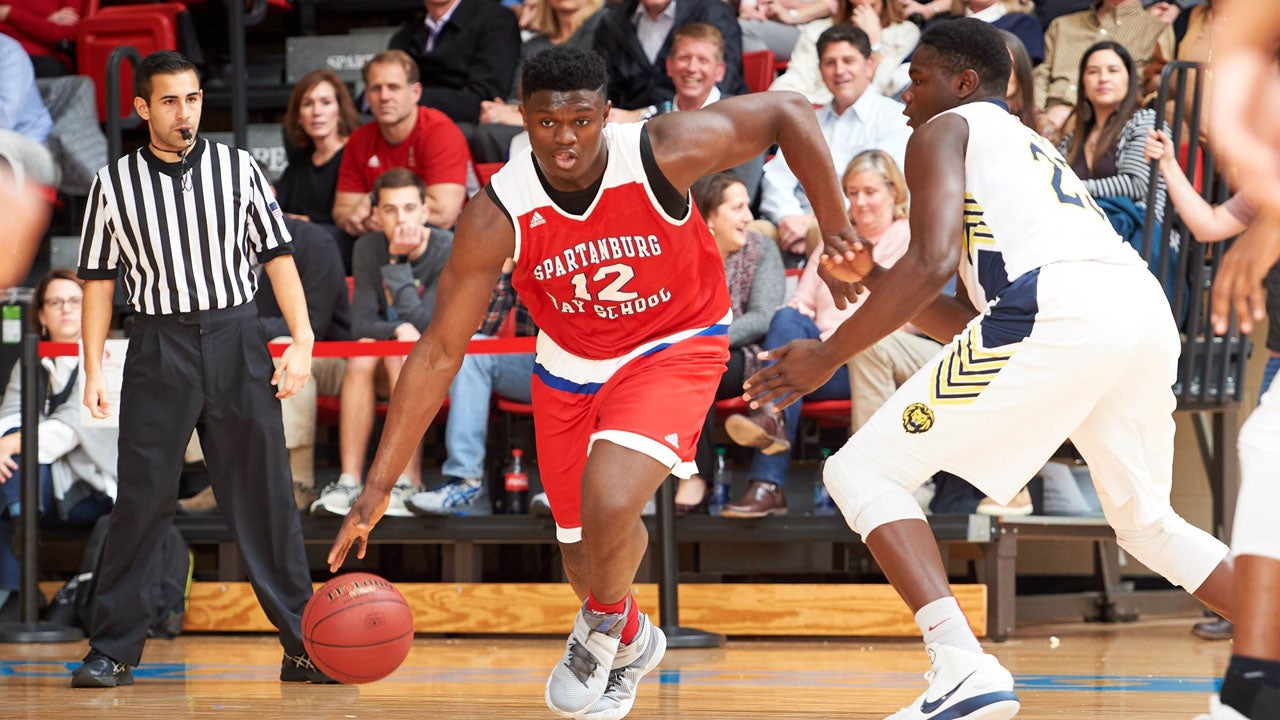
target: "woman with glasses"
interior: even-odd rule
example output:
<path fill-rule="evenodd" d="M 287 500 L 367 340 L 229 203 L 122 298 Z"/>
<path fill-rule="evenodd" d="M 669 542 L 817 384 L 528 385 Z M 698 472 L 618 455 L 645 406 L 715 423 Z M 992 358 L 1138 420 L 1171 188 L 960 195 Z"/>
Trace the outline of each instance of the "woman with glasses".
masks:
<path fill-rule="evenodd" d="M 79 359 L 75 355 L 42 359 L 38 385 L 40 418 L 38 434 L 39 511 L 43 520 L 87 527 L 111 510 L 117 487 L 116 469 L 117 429 L 81 426 L 77 392 Z M 20 406 L 21 364 L 14 367 L 0 405 L 0 491 L 4 504 L 0 512 L 0 602 L 6 602 L 19 587 L 20 567 L 12 545 L 13 529 L 20 515 L 21 475 L 27 465 L 20 456 L 22 437 Z M 32 303 L 31 323 L 43 340 L 61 343 L 77 343 L 81 335 L 82 284 L 72 270 L 53 270 L 39 281 Z"/>

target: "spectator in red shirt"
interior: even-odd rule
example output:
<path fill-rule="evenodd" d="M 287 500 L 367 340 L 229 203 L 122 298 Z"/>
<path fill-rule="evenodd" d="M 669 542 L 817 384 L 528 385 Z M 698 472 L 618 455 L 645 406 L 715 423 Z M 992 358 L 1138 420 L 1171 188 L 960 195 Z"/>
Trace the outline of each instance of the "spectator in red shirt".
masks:
<path fill-rule="evenodd" d="M 70 74 L 74 69 L 72 59 L 59 44 L 74 42 L 83 9 L 83 0 L 11 0 L 0 5 L 0 32 L 18 40 L 31 57 L 38 78 Z"/>
<path fill-rule="evenodd" d="M 398 167 L 408 168 L 423 180 L 427 189 L 428 223 L 444 229 L 452 228 L 462 210 L 470 156 L 467 143 L 461 131 L 443 112 L 418 105 L 422 93 L 417 64 L 401 50 L 388 50 L 373 56 L 363 68 L 365 95 L 376 120 L 355 130 L 348 141 L 339 170 L 333 213 L 336 225 L 355 237 L 382 229 L 371 212 L 370 194 L 375 180 L 386 171 Z"/>

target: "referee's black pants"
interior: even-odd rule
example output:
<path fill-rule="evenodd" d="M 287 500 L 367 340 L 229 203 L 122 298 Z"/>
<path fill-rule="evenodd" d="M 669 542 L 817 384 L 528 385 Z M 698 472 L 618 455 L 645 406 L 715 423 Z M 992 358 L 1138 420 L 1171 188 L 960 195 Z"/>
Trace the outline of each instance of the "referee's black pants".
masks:
<path fill-rule="evenodd" d="M 119 488 L 97 577 L 90 630 L 92 648 L 133 667 L 139 663 L 152 613 L 151 594 L 161 534 L 171 520 L 176 503 L 184 453 L 193 428 L 198 431 L 217 503 L 243 556 L 251 584 L 268 618 L 280 631 L 281 644 L 289 655 L 302 655 L 301 614 L 312 592 L 299 518 L 293 494 L 288 453 L 284 442 L 280 403 L 270 382 L 273 366 L 253 302 L 233 308 L 162 316 L 137 316 L 126 357 L 119 415 Z"/>

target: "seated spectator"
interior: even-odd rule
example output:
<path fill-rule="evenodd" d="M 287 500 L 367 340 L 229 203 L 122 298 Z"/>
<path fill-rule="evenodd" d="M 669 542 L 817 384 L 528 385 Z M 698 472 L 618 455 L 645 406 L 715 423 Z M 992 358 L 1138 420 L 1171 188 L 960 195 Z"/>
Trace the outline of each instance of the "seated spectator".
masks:
<path fill-rule="evenodd" d="M 872 88 L 889 97 L 900 89 L 894 78 L 895 70 L 915 48 L 920 36 L 920 28 L 903 18 L 897 0 L 839 0 L 836 11 L 829 20 L 820 20 L 803 26 L 786 71 L 772 83 L 769 90 L 792 90 L 804 94 L 815 106 L 831 102 L 832 92 L 820 70 L 821 60 L 820 37 L 830 27 L 844 25 L 856 27 L 867 36 L 870 50 L 868 56 L 873 74 Z"/>
<path fill-rule="evenodd" d="M 359 125 L 358 115 L 345 84 L 331 70 L 315 70 L 302 77 L 292 91 L 283 122 L 288 165 L 275 184 L 276 196 L 282 210 L 290 216 L 322 226 L 337 242 L 345 276 L 350 274 L 353 237 L 337 230 L 332 216 L 341 162 L 348 139 Z"/>
<path fill-rule="evenodd" d="M 548 48 L 563 44 L 586 50 L 591 49 L 595 31 L 606 12 L 603 0 L 549 0 L 534 3 L 533 18 L 529 26 L 535 31 L 521 46 L 521 62 Z M 518 67 L 511 94 L 505 99 L 496 97 L 482 102 L 478 125 L 469 140 L 475 162 L 505 162 L 508 158 L 512 140 L 523 132 L 523 122 L 518 95 Z"/>
<path fill-rule="evenodd" d="M 627 0 L 611 6 L 596 31 L 593 48 L 606 60 L 608 76 L 607 98 L 612 105 L 611 121 L 630 122 L 646 119 L 660 112 L 663 104 L 672 100 L 675 93 L 673 83 L 667 72 L 666 61 L 672 47 L 672 35 L 675 30 L 694 22 L 706 23 L 719 29 L 724 42 L 725 76 L 717 84 L 722 92 L 735 95 L 749 93 L 742 73 L 741 58 L 742 51 L 741 32 L 733 8 L 719 0 Z"/>
<path fill-rule="evenodd" d="M 1037 109 L 1042 113 L 1039 121 L 1041 134 L 1056 143 L 1060 141 L 1072 109 L 1077 104 L 1080 62 L 1085 51 L 1101 41 L 1108 40 L 1124 46 L 1134 61 L 1136 75 L 1140 79 L 1157 52 L 1163 57 L 1171 57 L 1174 46 L 1174 30 L 1159 19 L 1143 10 L 1140 0 L 1095 0 L 1093 8 L 1059 17 L 1049 25 L 1044 38 L 1044 60 L 1034 71 Z"/>
<path fill-rule="evenodd" d="M 765 50 L 771 51 L 779 62 L 788 62 L 804 26 L 829 18 L 837 9 L 837 0 L 741 0 L 738 11 L 739 23 L 742 32 L 744 53 Z M 815 36 L 828 25 L 824 24 L 816 29 Z"/>
<path fill-rule="evenodd" d="M 1163 55 L 1163 48 L 1157 47 L 1153 62 L 1144 75 L 1144 88 L 1148 90 L 1148 94 L 1158 91 L 1160 71 L 1170 59 L 1208 64 L 1210 59 L 1212 42 L 1212 27 L 1214 19 L 1213 5 L 1210 0 L 1206 0 L 1205 4 L 1191 8 L 1188 13 L 1185 34 L 1179 39 L 1173 59 Z M 1207 144 L 1208 140 L 1210 102 L 1203 102 L 1199 128 L 1201 144 Z M 1175 86 L 1171 86 L 1171 96 L 1168 100 L 1164 114 L 1166 122 L 1173 123 L 1176 100 L 1172 95 Z M 1194 88 L 1200 80 L 1195 69 L 1187 69 L 1186 76 L 1187 88 Z M 1212 74 L 1206 74 L 1203 80 L 1205 97 L 1212 98 Z M 1191 123 L 1194 103 L 1187 103 L 1184 107 L 1184 122 Z"/>
<path fill-rule="evenodd" d="M 884 151 L 868 151 L 855 156 L 844 172 L 841 183 L 850 204 L 849 215 L 856 233 L 873 247 L 877 263 L 888 268 L 906 253 L 910 234 L 907 212 L 908 199 L 905 180 L 893 159 Z M 801 399 L 779 413 L 771 404 L 745 415 L 732 415 L 726 422 L 726 430 L 735 443 L 756 448 L 749 473 L 749 484 L 746 493 L 722 510 L 723 516 L 749 518 L 786 513 L 785 487 L 790 454 L 803 404 Z M 791 300 L 774 314 L 762 345 L 772 351 L 794 340 L 826 339 L 863 304 L 859 302 L 838 310 L 829 289 L 817 273 L 821 248 L 815 249 Z M 895 388 L 859 387 L 857 397 L 851 396 L 851 374 L 846 365 L 804 399 L 851 399 L 855 415 L 869 417 Z M 900 332 L 890 335 L 865 353 L 894 353 L 929 341 Z M 932 352 L 924 353 L 924 362 L 936 354 L 936 343 Z"/>
<path fill-rule="evenodd" d="M 283 222 L 292 238 L 293 258 L 304 291 L 309 321 L 316 341 L 350 340 L 350 308 L 347 285 L 338 249 L 330 236 L 320 226 L 287 216 Z M 339 357 L 313 357 L 311 368 L 311 376 L 304 387 L 281 402 L 285 444 L 289 452 L 296 501 L 299 510 L 307 509 L 317 498 L 314 484 L 314 454 L 317 402 L 318 395 L 336 396 L 340 394 L 347 359 Z M 291 341 L 289 329 L 274 294 L 269 276 L 258 267 L 259 286 L 255 297 L 260 323 L 271 342 L 287 343 Z M 192 496 L 178 501 L 179 510 L 186 513 L 208 513 L 218 509 L 211 485 Z M 193 433 L 184 457 L 186 463 L 205 462 L 197 433 Z"/>
<path fill-rule="evenodd" d="M 1026 50 L 1018 36 L 1006 30 L 1002 30 L 1001 34 L 1004 39 L 1012 61 L 1012 67 L 1005 100 L 1010 113 L 1018 117 L 1024 125 L 1033 130 L 1037 130 L 1037 125 L 1032 74 L 1032 64 Z"/>
<path fill-rule="evenodd" d="M 998 29 L 1013 33 L 1021 42 L 1032 66 L 1039 64 L 1044 58 L 1044 33 L 1037 19 L 1031 13 L 1031 5 L 1020 0 L 957 0 L 956 15 L 972 17 L 989 23 Z"/>
<path fill-rule="evenodd" d="M 722 93 L 717 85 L 723 78 L 726 71 L 723 37 L 715 27 L 704 23 L 691 23 L 678 29 L 673 36 L 671 51 L 666 62 L 668 76 L 672 79 L 675 89 L 671 111 L 688 111 L 700 109 L 732 94 Z M 757 203 L 763 170 L 764 156 L 760 155 L 736 167 L 731 172 L 746 186 L 752 207 Z"/>
<path fill-rule="evenodd" d="M 1154 110 L 1141 108 L 1135 64 L 1127 50 L 1116 42 L 1104 41 L 1089 47 L 1080 60 L 1079 83 L 1082 90 L 1072 114 L 1073 130 L 1060 144 L 1059 150 L 1122 237 L 1140 250 L 1150 172 L 1144 153 L 1148 132 L 1156 127 L 1157 116 Z M 1164 182 L 1160 179 L 1155 198 L 1155 216 L 1158 222 L 1164 218 L 1165 193 Z"/>
<path fill-rule="evenodd" d="M 84 11 L 83 0 L 12 0 L 0 6 L 0 34 L 8 35 L 19 42 L 30 57 L 37 77 L 55 77 L 74 73 L 75 69 L 73 59 L 69 51 L 73 49 L 78 27 Z"/>
<path fill-rule="evenodd" d="M 405 168 L 392 168 L 374 182 L 373 201 L 381 230 L 367 234 L 357 241 L 353 258 L 354 288 L 351 323 L 352 336 L 362 340 L 383 340 L 416 341 L 434 313 L 439 279 L 451 250 L 452 234 L 442 230 L 425 228 L 427 189 L 421 178 Z M 365 356 L 348 358 L 340 395 L 340 477 L 324 489 L 310 509 L 313 515 L 345 515 L 358 496 L 378 398 L 389 398 L 405 358 Z M 406 502 L 421 488 L 421 451 L 420 447 L 395 485 L 386 515 L 405 517 L 410 515 Z"/>
<path fill-rule="evenodd" d="M 317 342 L 351 340 L 351 312 L 347 282 L 339 253 L 330 236 L 317 225 L 286 217 L 284 223 L 293 239 L 294 259 L 304 292 L 310 324 Z M 281 402 L 286 447 L 289 451 L 296 499 L 300 510 L 308 508 L 317 497 L 314 472 L 317 396 L 340 396 L 347 361 L 344 357 L 314 357 L 312 361 L 310 379 L 301 390 Z M 276 301 L 269 276 L 264 272 L 259 275 L 259 288 L 256 296 L 259 318 L 266 335 L 273 338 L 272 342 L 290 342 L 288 326 Z"/>
<path fill-rule="evenodd" d="M 702 214 L 715 240 L 724 264 L 733 318 L 729 327 L 730 356 L 714 399 L 722 400 L 741 396 L 743 381 L 763 366 L 757 356 L 775 311 L 784 300 L 785 276 L 779 251 L 771 240 L 749 229 L 752 218 L 746 188 L 738 177 L 729 173 L 719 173 L 698 179 L 690 189 L 694 204 Z M 715 411 L 714 405 L 709 411 L 697 448 L 695 460 L 699 473 L 680 481 L 675 497 L 675 509 L 678 514 L 706 513 L 710 496 L 710 485 L 702 474 L 715 468 L 713 442 Z"/>
<path fill-rule="evenodd" d="M 464 355 L 462 364 L 449 389 L 449 406 L 444 431 L 447 456 L 442 468 L 444 481 L 434 489 L 413 495 L 408 506 L 413 513 L 424 515 L 487 515 L 492 513 L 485 470 L 491 399 L 493 394 L 524 403 L 531 403 L 531 385 L 535 353 L 503 354 L 468 354 Z M 492 340 L 511 313 L 516 312 L 516 336 L 537 336 L 537 328 L 519 303 L 511 284 L 511 273 L 514 263 L 510 261 L 497 283 L 483 322 L 472 340 Z"/>
<path fill-rule="evenodd" d="M 885 97 L 871 86 L 875 67 L 870 40 L 863 30 L 847 23 L 829 27 L 819 38 L 817 45 L 822 80 L 831 93 L 831 101 L 817 111 L 817 117 L 837 168 L 846 167 L 855 155 L 869 149 L 884 149 L 900 166 L 911 131 L 902 112 L 902 104 Z M 778 227 L 778 243 L 783 251 L 808 256 L 813 249 L 808 239 L 817 227 L 808 199 L 783 155 L 780 151 L 764 167 L 761 194 L 761 213 Z"/>
<path fill-rule="evenodd" d="M 3 498 L 0 516 L 0 607 L 20 586 L 20 565 L 13 546 L 14 530 L 21 512 L 21 472 L 38 472 L 40 518 L 45 522 L 87 527 L 111 510 L 117 491 L 116 463 L 118 428 L 82 425 L 80 395 L 77 391 L 79 360 L 75 355 L 43 359 L 38 367 L 40 402 L 38 457 L 33 465 L 21 456 L 21 365 L 15 365 L 0 404 L 0 494 Z M 53 270 L 38 283 L 32 303 L 31 323 L 45 341 L 78 343 L 81 332 L 82 283 L 72 270 Z"/>
<path fill-rule="evenodd" d="M 381 230 L 377 215 L 372 212 L 370 196 L 375 180 L 390 168 L 404 167 L 416 174 L 426 185 L 426 221 L 437 227 L 448 229 L 455 224 L 465 199 L 467 175 L 470 158 L 465 138 L 454 123 L 440 111 L 417 105 L 422 93 L 417 66 L 407 54 L 397 50 L 389 50 L 376 55 L 364 65 L 365 98 L 370 104 L 375 120 L 358 128 L 352 133 L 340 164 L 332 220 L 347 234 L 357 237 Z"/>
<path fill-rule="evenodd" d="M 35 75 L 30 58 L 19 42 L 7 35 L 0 34 L 0 130 L 10 130 L 37 142 L 44 143 L 53 127 L 53 122 L 43 102 L 35 81 Z"/>
<path fill-rule="evenodd" d="M 389 40 L 388 49 L 403 51 L 415 65 L 415 76 L 424 82 L 426 92 L 417 93 L 414 102 L 441 111 L 468 135 L 480 118 L 481 102 L 510 95 L 519 57 L 520 33 L 515 13 L 490 0 L 423 0 L 425 13 L 410 20 Z"/>

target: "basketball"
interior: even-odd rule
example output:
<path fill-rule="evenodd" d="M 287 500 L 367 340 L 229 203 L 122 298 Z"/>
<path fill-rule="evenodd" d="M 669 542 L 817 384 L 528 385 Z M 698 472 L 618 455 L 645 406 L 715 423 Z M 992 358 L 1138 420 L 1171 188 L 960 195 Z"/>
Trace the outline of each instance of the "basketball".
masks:
<path fill-rule="evenodd" d="M 369 683 L 386 677 L 399 667 L 409 652 L 414 636 L 412 612 L 403 597 L 390 581 L 369 573 L 347 573 L 331 579 L 315 592 L 305 609 L 302 618 L 302 630 L 304 646 L 315 666 L 334 680 L 347 684 Z"/>

